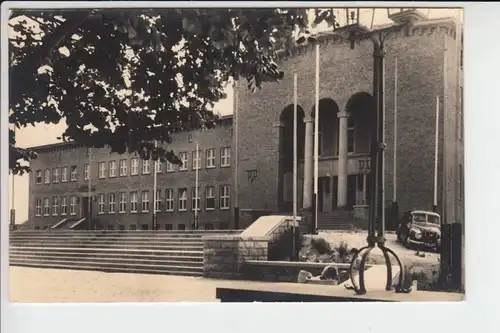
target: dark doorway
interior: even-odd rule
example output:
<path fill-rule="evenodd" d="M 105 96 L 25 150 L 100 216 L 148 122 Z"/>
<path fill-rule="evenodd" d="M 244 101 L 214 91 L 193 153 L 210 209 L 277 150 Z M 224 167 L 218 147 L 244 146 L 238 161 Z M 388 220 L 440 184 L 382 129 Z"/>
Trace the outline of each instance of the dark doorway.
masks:
<path fill-rule="evenodd" d="M 91 218 L 92 216 L 92 201 L 88 199 L 90 198 L 88 197 L 82 197 L 81 204 L 82 217 L 87 218 Z M 89 201 L 90 203 L 90 213 L 89 210 Z"/>
<path fill-rule="evenodd" d="M 332 195 L 332 212 L 334 209 L 335 211 L 338 206 L 338 176 L 334 176 L 333 178 Z"/>
<path fill-rule="evenodd" d="M 347 208 L 352 209 L 356 202 L 356 183 L 357 175 L 348 175 L 347 182 L 347 200 L 346 204 Z"/>

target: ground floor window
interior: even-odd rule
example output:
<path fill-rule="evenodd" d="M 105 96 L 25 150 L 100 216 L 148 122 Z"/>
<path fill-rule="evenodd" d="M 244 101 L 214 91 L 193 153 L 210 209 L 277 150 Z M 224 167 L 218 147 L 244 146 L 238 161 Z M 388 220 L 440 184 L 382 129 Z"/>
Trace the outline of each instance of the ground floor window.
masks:
<path fill-rule="evenodd" d="M 124 231 L 125 230 L 125 226 L 123 225 L 119 225 L 119 229 L 120 231 Z"/>
<path fill-rule="evenodd" d="M 67 199 L 66 197 L 62 197 L 61 200 L 61 215 L 67 215 Z"/>
<path fill-rule="evenodd" d="M 132 213 L 136 213 L 138 208 L 137 196 L 137 192 L 131 192 L 130 195 L 130 212 Z"/>
<path fill-rule="evenodd" d="M 178 226 L 178 230 L 186 230 L 186 228 L 185 224 L 179 224 Z"/>
<path fill-rule="evenodd" d="M 36 205 L 35 216 L 41 216 L 42 214 L 42 199 L 38 198 L 36 200 Z"/>
<path fill-rule="evenodd" d="M 110 230 L 114 230 L 115 229 L 113 225 L 108 225 L 107 229 Z"/>
<path fill-rule="evenodd" d="M 165 230 L 173 230 L 173 228 L 172 224 L 165 224 Z"/>
<path fill-rule="evenodd" d="M 98 214 L 104 214 L 105 208 L 105 198 L 104 194 L 99 194 L 98 199 Z"/>
<path fill-rule="evenodd" d="M 185 188 L 181 188 L 183 189 L 179 189 L 179 211 L 187 211 L 187 189 Z"/>
<path fill-rule="evenodd" d="M 226 210 L 230 208 L 230 198 L 229 187 L 228 185 L 224 185 L 220 187 L 220 209 L 222 210 L 226 209 Z"/>
<path fill-rule="evenodd" d="M 57 216 L 59 213 L 59 198 L 56 196 L 55 195 L 52 199 L 52 214 L 53 216 Z"/>
<path fill-rule="evenodd" d="M 132 230 L 136 230 L 137 228 L 137 226 L 133 224 L 129 226 L 129 229 Z"/>
<path fill-rule="evenodd" d="M 173 189 L 167 189 L 166 192 L 166 206 L 165 210 L 168 212 L 172 212 L 174 209 L 174 193 Z"/>
<path fill-rule="evenodd" d="M 49 198 L 44 198 L 44 216 L 49 216 L 50 214 L 50 205 Z"/>

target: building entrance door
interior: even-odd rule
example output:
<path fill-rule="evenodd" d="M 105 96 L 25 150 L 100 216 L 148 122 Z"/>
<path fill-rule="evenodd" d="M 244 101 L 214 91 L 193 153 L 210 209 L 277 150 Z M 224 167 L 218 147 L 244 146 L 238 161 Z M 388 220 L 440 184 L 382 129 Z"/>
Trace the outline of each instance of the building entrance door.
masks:
<path fill-rule="evenodd" d="M 92 201 L 88 198 L 90 197 L 82 197 L 81 200 L 81 207 L 82 217 L 87 218 L 91 218 L 92 212 Z M 90 204 L 90 213 L 89 210 L 89 202 Z"/>

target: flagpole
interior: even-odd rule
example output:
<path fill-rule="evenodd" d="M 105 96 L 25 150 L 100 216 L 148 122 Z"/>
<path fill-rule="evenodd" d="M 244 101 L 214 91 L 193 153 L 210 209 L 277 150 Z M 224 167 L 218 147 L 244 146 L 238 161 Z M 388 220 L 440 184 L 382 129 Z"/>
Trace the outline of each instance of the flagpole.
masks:
<path fill-rule="evenodd" d="M 198 228 L 198 211 L 199 193 L 198 188 L 199 184 L 199 171 L 200 167 L 199 152 L 199 144 L 197 139 L 196 146 L 196 163 L 197 167 L 195 171 L 195 222 L 195 230 L 199 229 Z"/>
<path fill-rule="evenodd" d="M 294 73 L 294 108 L 293 139 L 293 223 L 292 234 L 293 238 L 292 243 L 292 259 L 296 260 L 295 232 L 297 223 L 297 173 L 297 160 L 298 156 L 297 137 L 298 122 L 297 115 L 298 110 L 297 99 L 297 75 L 298 74 Z"/>
<path fill-rule="evenodd" d="M 434 190 L 433 207 L 433 211 L 437 213 L 437 204 L 438 198 L 437 194 L 438 190 L 438 152 L 439 130 L 439 102 L 440 104 L 439 96 L 436 96 L 436 106 L 435 139 L 435 146 L 434 167 Z"/>
<path fill-rule="evenodd" d="M 92 149 L 90 146 L 89 150 L 89 154 L 88 163 L 89 167 L 88 176 L 88 208 L 87 206 L 88 212 L 88 220 L 89 230 L 93 229 L 92 228 L 91 221 L 91 200 L 92 202 L 91 193 L 91 165 L 92 167 L 91 162 Z"/>
<path fill-rule="evenodd" d="M 313 201 L 314 209 L 314 220 L 313 233 L 317 233 L 318 221 L 318 176 L 319 141 L 319 59 L 320 55 L 319 50 L 319 46 L 317 43 L 316 48 L 316 64 L 315 87 L 315 120 L 314 143 L 314 203 Z"/>
<path fill-rule="evenodd" d="M 441 220 L 444 223 L 448 223 L 447 212 L 447 161 L 447 156 L 446 142 L 448 138 L 447 129 L 447 67 L 447 51 L 448 49 L 445 43 L 443 58 L 443 95 L 442 99 L 443 129 L 443 143 L 442 148 L 443 160 L 442 183 L 442 210 L 441 208 L 442 213 Z"/>
<path fill-rule="evenodd" d="M 394 134 L 393 157 L 393 203 L 397 203 L 397 138 L 398 140 L 397 131 L 397 127 L 398 105 L 397 95 L 398 91 L 398 60 L 396 56 L 395 60 L 394 81 Z"/>
<path fill-rule="evenodd" d="M 153 171 L 154 169 L 153 182 L 153 231 L 157 229 L 157 219 L 156 221 L 157 215 L 156 216 L 157 206 L 156 208 L 157 201 L 157 168 L 158 160 L 154 160 L 154 166 Z M 154 143 L 154 147 L 156 150 L 157 146 L 157 140 L 155 140 Z"/>
<path fill-rule="evenodd" d="M 234 166 L 235 164 L 234 173 L 234 185 L 235 197 L 234 218 L 234 228 L 239 230 L 239 205 L 238 184 L 239 186 L 238 177 L 238 146 L 239 142 L 238 127 L 238 81 L 233 77 L 234 82 L 233 87 L 233 116 L 235 143 L 234 151 L 235 159 Z"/>

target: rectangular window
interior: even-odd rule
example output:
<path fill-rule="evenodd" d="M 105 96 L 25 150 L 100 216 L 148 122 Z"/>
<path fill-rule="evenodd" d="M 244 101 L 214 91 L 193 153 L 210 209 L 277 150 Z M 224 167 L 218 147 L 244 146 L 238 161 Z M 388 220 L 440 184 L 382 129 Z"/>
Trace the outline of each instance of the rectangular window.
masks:
<path fill-rule="evenodd" d="M 221 149 L 221 167 L 229 167 L 230 165 L 230 148 L 228 147 L 224 147 L 222 148 Z"/>
<path fill-rule="evenodd" d="M 87 164 L 84 164 L 84 180 L 88 180 L 90 175 L 90 169 L 89 164 L 85 163 Z"/>
<path fill-rule="evenodd" d="M 174 193 L 173 189 L 167 189 L 166 192 L 166 209 L 164 209 L 168 212 L 170 212 L 174 211 Z"/>
<path fill-rule="evenodd" d="M 191 197 L 192 199 L 192 211 L 196 211 L 195 210 L 199 211 L 200 209 L 200 198 L 199 189 L 198 187 L 198 192 L 196 188 L 192 188 L 191 194 L 192 193 Z"/>
<path fill-rule="evenodd" d="M 148 160 L 143 160 L 142 163 L 142 174 L 149 174 L 150 172 L 150 161 Z"/>
<path fill-rule="evenodd" d="M 206 152 L 206 168 L 215 168 L 215 154 L 216 150 L 214 149 L 208 149 Z"/>
<path fill-rule="evenodd" d="M 192 165 L 192 169 L 195 170 L 199 169 L 201 165 L 201 151 L 199 150 L 197 151 L 193 151 L 192 154 L 192 161 L 193 159 Z"/>
<path fill-rule="evenodd" d="M 138 175 L 138 168 L 139 162 L 138 158 L 132 158 L 131 161 L 131 170 L 130 174 L 133 175 Z"/>
<path fill-rule="evenodd" d="M 175 170 L 175 166 L 174 164 L 167 161 L 166 166 L 166 171 L 169 172 L 174 172 Z"/>
<path fill-rule="evenodd" d="M 59 181 L 59 168 L 54 168 L 52 174 L 52 182 L 54 183 L 58 183 Z"/>
<path fill-rule="evenodd" d="M 52 197 L 52 215 L 54 216 L 58 216 L 59 214 L 59 198 L 57 196 L 53 196 L 55 197 Z"/>
<path fill-rule="evenodd" d="M 47 184 L 51 183 L 50 182 L 50 169 L 45 169 L 44 179 L 44 183 Z"/>
<path fill-rule="evenodd" d="M 173 230 L 173 228 L 172 224 L 165 224 L 165 230 Z"/>
<path fill-rule="evenodd" d="M 119 175 L 122 176 L 126 176 L 127 174 L 127 160 L 123 159 L 119 161 Z"/>
<path fill-rule="evenodd" d="M 185 188 L 180 188 L 179 191 L 178 195 L 179 201 L 178 207 L 179 207 L 178 211 L 187 211 L 187 189 Z"/>
<path fill-rule="evenodd" d="M 106 163 L 104 162 L 99 162 L 98 165 L 99 178 L 101 179 L 106 178 Z"/>
<path fill-rule="evenodd" d="M 67 206 L 67 197 L 62 197 L 61 200 L 61 215 L 67 215 L 68 211 L 67 212 L 68 207 Z"/>
<path fill-rule="evenodd" d="M 43 181 L 42 172 L 41 170 L 36 170 L 36 175 L 35 180 L 36 184 L 42 184 Z"/>
<path fill-rule="evenodd" d="M 185 224 L 179 224 L 178 226 L 178 230 L 186 230 L 186 228 Z"/>
<path fill-rule="evenodd" d="M 61 182 L 68 182 L 68 167 L 62 167 L 61 174 Z"/>
<path fill-rule="evenodd" d="M 70 215 L 76 215 L 76 207 L 77 197 L 75 196 L 71 196 L 70 199 Z"/>
<path fill-rule="evenodd" d="M 130 195 L 130 212 L 132 213 L 136 213 L 138 208 L 137 193 L 138 192 L 131 192 Z"/>
<path fill-rule="evenodd" d="M 355 125 L 353 116 L 352 115 L 348 117 L 347 139 L 347 151 L 350 155 L 351 154 L 355 152 Z"/>
<path fill-rule="evenodd" d="M 207 186 L 205 190 L 206 204 L 206 210 L 215 210 L 215 187 L 213 186 Z"/>
<path fill-rule="evenodd" d="M 42 199 L 38 198 L 36 200 L 36 205 L 35 216 L 41 216 L 42 214 Z"/>
<path fill-rule="evenodd" d="M 226 210 L 230 208 L 230 199 L 229 186 L 227 185 L 222 185 L 224 186 L 220 186 L 220 209 L 222 210 Z"/>
<path fill-rule="evenodd" d="M 108 195 L 109 205 L 109 213 L 111 214 L 115 213 L 116 207 L 116 195 L 115 193 L 111 193 Z"/>
<path fill-rule="evenodd" d="M 105 198 L 104 194 L 99 194 L 98 197 L 98 214 L 104 214 L 105 208 Z"/>
<path fill-rule="evenodd" d="M 154 208 L 156 212 L 160 212 L 161 210 L 161 205 L 162 201 L 161 194 L 161 190 L 156 190 L 155 206 Z"/>
<path fill-rule="evenodd" d="M 70 176 L 70 180 L 74 182 L 77 181 L 77 166 L 71 166 Z"/>
<path fill-rule="evenodd" d="M 161 160 L 156 160 L 155 163 L 155 172 L 157 173 L 161 173 L 162 171 L 162 164 Z"/>
<path fill-rule="evenodd" d="M 141 211 L 144 212 L 148 212 L 149 210 L 149 191 L 142 191 L 141 196 Z"/>
<path fill-rule="evenodd" d="M 49 198 L 44 198 L 44 216 L 49 216 L 50 214 L 50 203 Z"/>
<path fill-rule="evenodd" d="M 109 161 L 109 177 L 116 177 L 116 161 Z"/>
<path fill-rule="evenodd" d="M 119 213 L 124 213 L 126 212 L 127 204 L 126 198 L 126 194 L 125 192 L 121 192 L 119 195 Z"/>
<path fill-rule="evenodd" d="M 188 169 L 188 153 L 186 152 L 180 152 L 179 155 L 179 159 L 181 160 L 182 164 L 179 168 L 179 170 L 183 170 L 184 171 Z"/>

